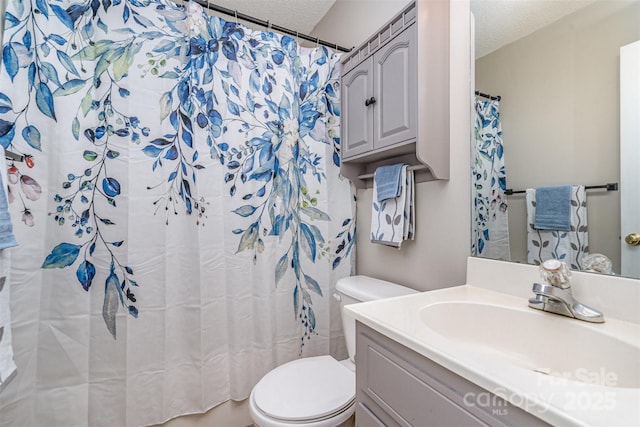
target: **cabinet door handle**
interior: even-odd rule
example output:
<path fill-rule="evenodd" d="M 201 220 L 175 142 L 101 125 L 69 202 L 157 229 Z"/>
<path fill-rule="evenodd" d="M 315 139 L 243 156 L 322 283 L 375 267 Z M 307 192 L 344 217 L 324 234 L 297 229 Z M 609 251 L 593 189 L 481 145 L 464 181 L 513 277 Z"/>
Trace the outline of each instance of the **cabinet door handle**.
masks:
<path fill-rule="evenodd" d="M 374 104 L 376 101 L 375 97 L 372 96 L 372 97 L 366 100 L 365 101 L 365 106 L 367 106 L 367 107 Z"/>

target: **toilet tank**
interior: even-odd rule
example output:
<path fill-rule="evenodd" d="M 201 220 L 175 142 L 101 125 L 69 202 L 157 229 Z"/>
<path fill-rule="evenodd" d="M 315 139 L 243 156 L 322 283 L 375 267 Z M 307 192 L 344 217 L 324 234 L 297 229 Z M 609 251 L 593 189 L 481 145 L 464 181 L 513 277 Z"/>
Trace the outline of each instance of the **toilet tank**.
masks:
<path fill-rule="evenodd" d="M 355 319 L 349 315 L 345 313 L 344 306 L 355 303 L 364 302 L 405 295 L 417 293 L 417 291 L 394 283 L 360 275 L 339 279 L 336 285 L 337 294 L 341 304 L 341 314 L 343 327 L 349 358 L 354 364 L 356 332 L 355 331 Z"/>

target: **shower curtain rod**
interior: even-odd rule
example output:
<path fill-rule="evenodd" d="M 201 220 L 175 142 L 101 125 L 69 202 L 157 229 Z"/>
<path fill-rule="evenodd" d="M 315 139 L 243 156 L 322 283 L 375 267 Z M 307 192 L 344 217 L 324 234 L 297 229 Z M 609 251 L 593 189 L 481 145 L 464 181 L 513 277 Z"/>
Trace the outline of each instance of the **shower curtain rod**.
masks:
<path fill-rule="evenodd" d="M 489 94 L 484 93 L 479 91 L 475 91 L 475 95 L 490 99 L 491 100 L 495 100 L 499 101 L 501 100 L 501 96 L 493 96 Z"/>
<path fill-rule="evenodd" d="M 592 189 L 605 189 L 608 191 L 618 191 L 618 183 L 610 183 L 606 184 L 600 185 L 585 186 L 585 189 L 589 190 Z M 525 190 L 518 190 L 506 189 L 505 192 L 506 195 L 510 195 L 515 194 L 524 193 L 527 191 Z"/>
<path fill-rule="evenodd" d="M 341 46 L 335 43 L 331 43 L 287 28 L 272 24 L 268 21 L 263 20 L 243 13 L 240 13 L 236 10 L 229 9 L 204 0 L 191 0 L 210 10 L 225 14 L 260 26 L 266 27 L 267 29 L 286 34 L 332 48 L 339 51 L 348 52 L 352 50 Z"/>

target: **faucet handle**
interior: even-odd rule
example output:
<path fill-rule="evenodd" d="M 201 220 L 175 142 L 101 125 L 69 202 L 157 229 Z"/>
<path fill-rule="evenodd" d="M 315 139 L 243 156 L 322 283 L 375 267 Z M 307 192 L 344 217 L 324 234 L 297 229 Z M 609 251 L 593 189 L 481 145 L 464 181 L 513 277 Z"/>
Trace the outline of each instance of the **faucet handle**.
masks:
<path fill-rule="evenodd" d="M 571 272 L 566 263 L 555 259 L 549 259 L 542 263 L 539 268 L 540 276 L 550 285 L 565 289 L 570 288 L 570 282 Z"/>

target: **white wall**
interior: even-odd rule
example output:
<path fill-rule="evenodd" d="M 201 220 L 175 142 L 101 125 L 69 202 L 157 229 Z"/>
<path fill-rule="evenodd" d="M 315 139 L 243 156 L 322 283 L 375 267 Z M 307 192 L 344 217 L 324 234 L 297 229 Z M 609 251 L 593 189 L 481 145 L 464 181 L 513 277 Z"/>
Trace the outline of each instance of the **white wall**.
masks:
<path fill-rule="evenodd" d="M 404 242 L 400 250 L 370 243 L 369 236 L 372 195 L 371 189 L 357 191 L 357 273 L 400 283 L 419 290 L 426 290 L 465 284 L 466 258 L 470 252 L 470 51 L 469 4 L 468 0 L 452 0 L 451 56 L 450 60 L 451 74 L 450 84 L 451 94 L 451 179 L 447 181 L 436 181 L 417 184 L 416 201 L 416 241 Z M 357 46 L 404 7 L 408 1 L 389 1 L 338 0 L 315 29 L 313 35 L 344 46 Z"/>
<path fill-rule="evenodd" d="M 337 0 L 325 16 L 316 26 L 311 35 L 345 47 L 356 47 L 410 3 L 410 0 Z"/>
<path fill-rule="evenodd" d="M 640 1 L 601 0 L 538 31 L 476 61 L 476 90 L 502 96 L 501 113 L 508 188 L 523 189 L 546 185 L 578 184 L 593 185 L 619 181 L 619 48 L 640 38 Z M 602 253 L 613 259 L 615 271 L 620 271 L 620 213 L 618 192 L 588 191 L 589 252 Z M 509 196 L 509 217 L 512 260 L 526 262 L 526 209 L 523 195 Z"/>

